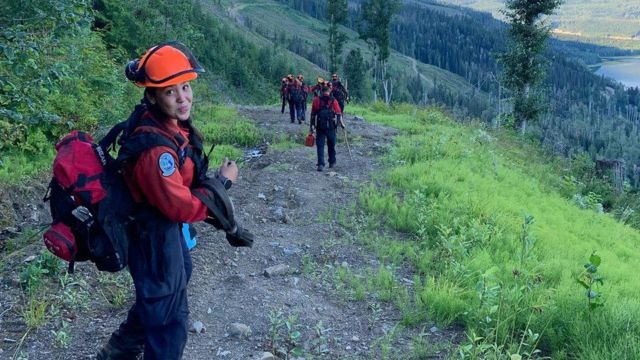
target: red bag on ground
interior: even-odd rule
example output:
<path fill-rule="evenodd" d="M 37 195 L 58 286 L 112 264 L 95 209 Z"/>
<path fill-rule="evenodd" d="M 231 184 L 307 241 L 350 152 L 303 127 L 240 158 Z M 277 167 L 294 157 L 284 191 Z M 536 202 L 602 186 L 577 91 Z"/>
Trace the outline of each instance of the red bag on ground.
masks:
<path fill-rule="evenodd" d="M 315 143 L 315 137 L 313 133 L 309 133 L 305 140 L 305 146 L 309 147 L 313 147 Z"/>

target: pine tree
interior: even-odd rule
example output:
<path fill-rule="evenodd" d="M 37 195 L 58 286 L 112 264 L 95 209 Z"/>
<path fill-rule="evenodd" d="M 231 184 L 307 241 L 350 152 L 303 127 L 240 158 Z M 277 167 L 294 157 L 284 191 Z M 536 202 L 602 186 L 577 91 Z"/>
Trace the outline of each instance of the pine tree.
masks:
<path fill-rule="evenodd" d="M 363 99 L 365 96 L 365 85 L 364 83 L 366 70 L 365 69 L 364 60 L 362 55 L 360 49 L 353 49 L 347 55 L 344 62 L 344 77 L 348 82 L 350 97 L 354 100 L 358 101 Z"/>
<path fill-rule="evenodd" d="M 348 15 L 347 0 L 329 0 L 328 3 L 327 14 L 330 24 L 328 30 L 329 39 L 328 43 L 329 53 L 329 69 L 331 73 L 336 73 L 340 64 L 341 55 L 343 43 L 346 39 L 346 35 L 339 30 L 339 24 L 344 23 Z"/>
<path fill-rule="evenodd" d="M 390 55 L 390 38 L 389 27 L 393 14 L 400 9 L 400 0 L 366 0 L 362 2 L 360 24 L 359 29 L 360 37 L 366 41 L 373 53 L 373 60 L 374 100 L 377 100 L 378 83 L 381 83 L 384 93 L 384 100 L 386 104 L 390 103 L 393 91 L 391 80 L 387 73 L 388 64 L 387 61 Z"/>
<path fill-rule="evenodd" d="M 543 56 L 550 29 L 541 18 L 544 15 L 551 15 L 556 8 L 561 4 L 563 0 L 507 0 L 505 4 L 507 10 L 503 11 L 511 26 L 508 31 L 509 37 L 509 45 L 506 53 L 500 57 L 504 67 L 504 76 L 505 86 L 513 91 L 514 98 L 513 111 L 516 127 L 523 135 L 526 131 L 528 122 L 535 121 L 544 110 L 541 85 L 546 73 L 546 62 Z"/>

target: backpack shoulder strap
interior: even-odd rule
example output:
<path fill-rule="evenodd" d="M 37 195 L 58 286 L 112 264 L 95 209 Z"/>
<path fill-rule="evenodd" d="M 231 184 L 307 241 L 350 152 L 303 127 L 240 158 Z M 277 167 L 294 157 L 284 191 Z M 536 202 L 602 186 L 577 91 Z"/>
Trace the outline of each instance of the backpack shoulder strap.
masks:
<path fill-rule="evenodd" d="M 117 141 L 118 136 L 124 132 L 128 124 L 128 119 L 119 123 L 112 127 L 108 133 L 97 143 L 102 149 L 107 150 L 110 148 L 114 148 Z"/>
<path fill-rule="evenodd" d="M 164 135 L 156 132 L 144 131 L 139 131 L 131 135 L 121 147 L 116 162 L 123 164 L 132 161 L 145 151 L 154 147 L 161 146 L 169 147 L 171 149 L 175 152 L 179 159 L 179 168 L 184 164 L 184 153 L 178 145 L 173 141 L 169 139 Z"/>

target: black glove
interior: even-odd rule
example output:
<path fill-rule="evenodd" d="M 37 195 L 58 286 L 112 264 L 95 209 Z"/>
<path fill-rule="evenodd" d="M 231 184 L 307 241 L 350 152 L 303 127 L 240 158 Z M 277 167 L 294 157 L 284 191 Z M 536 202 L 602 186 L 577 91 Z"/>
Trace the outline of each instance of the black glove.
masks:
<path fill-rule="evenodd" d="M 236 247 L 252 247 L 254 240 L 254 235 L 245 229 L 237 226 L 237 230 L 233 233 L 227 233 L 226 238 L 231 246 Z"/>

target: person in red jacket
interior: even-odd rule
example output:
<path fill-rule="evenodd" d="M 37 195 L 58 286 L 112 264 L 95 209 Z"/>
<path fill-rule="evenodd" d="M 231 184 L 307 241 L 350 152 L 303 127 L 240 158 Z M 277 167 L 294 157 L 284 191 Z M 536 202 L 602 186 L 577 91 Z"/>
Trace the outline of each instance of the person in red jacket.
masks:
<path fill-rule="evenodd" d="M 152 47 L 138 60 L 134 60 L 127 65 L 126 76 L 137 85 L 145 88 L 143 100 L 129 119 L 131 132 L 127 141 L 148 137 L 161 138 L 163 142 L 144 149 L 137 158 L 124 165 L 124 177 L 136 205 L 131 241 L 129 245 L 128 266 L 136 289 L 136 301 L 124 321 L 97 355 L 98 360 L 135 359 L 144 351 L 144 359 L 180 359 L 186 343 L 188 312 L 186 287 L 192 272 L 192 262 L 180 229 L 182 224 L 211 219 L 210 210 L 201 199 L 206 192 L 206 181 L 217 181 L 227 189 L 238 177 L 238 168 L 234 162 L 225 160 L 217 172 L 215 179 L 209 179 L 206 175 L 208 161 L 202 150 L 202 135 L 193 125 L 191 118 L 193 95 L 190 83 L 203 70 L 187 49 L 181 43 L 171 42 Z M 227 238 L 234 246 L 251 246 L 250 242 L 232 243 L 232 238 L 237 237 L 240 231 L 234 224 L 235 230 L 227 231 Z M 128 148 L 126 141 L 120 150 L 121 155 Z"/>
<path fill-rule="evenodd" d="M 336 164 L 336 153 L 335 148 L 337 137 L 336 130 L 338 125 L 345 127 L 342 117 L 341 110 L 338 103 L 331 95 L 331 90 L 326 82 L 322 89 L 322 95 L 313 99 L 310 124 L 310 131 L 316 135 L 317 159 L 317 171 L 322 171 L 325 165 L 324 156 L 324 146 L 326 141 L 328 149 L 329 168 L 333 168 Z"/>
<path fill-rule="evenodd" d="M 318 77 L 317 79 L 317 83 L 311 87 L 309 88 L 309 92 L 312 93 L 313 93 L 313 98 L 318 97 L 321 95 L 323 86 L 325 82 L 325 81 L 322 77 Z"/>

